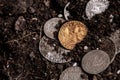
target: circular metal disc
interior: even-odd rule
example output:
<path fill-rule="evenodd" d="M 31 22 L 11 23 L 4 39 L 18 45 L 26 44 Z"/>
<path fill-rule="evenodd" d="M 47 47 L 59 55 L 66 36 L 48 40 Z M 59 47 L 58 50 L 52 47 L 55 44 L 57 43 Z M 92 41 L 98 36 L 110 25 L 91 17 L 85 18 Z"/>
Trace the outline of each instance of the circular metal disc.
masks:
<path fill-rule="evenodd" d="M 58 38 L 63 47 L 65 47 L 67 49 L 72 50 L 75 46 L 76 44 L 80 42 L 86 37 L 88 30 L 86 26 L 86 25 L 79 21 L 70 21 L 65 23 L 64 23 L 60 29 L 58 34 Z"/>
<path fill-rule="evenodd" d="M 118 30 L 115 31 L 115 32 L 111 34 L 110 39 L 114 42 L 116 51 L 114 52 L 117 53 L 115 54 L 120 53 L 120 29 Z"/>
<path fill-rule="evenodd" d="M 91 0 L 87 3 L 85 13 L 86 11 L 86 17 L 87 15 L 88 19 L 90 19 L 97 14 L 99 14 L 103 12 L 108 8 L 109 2 L 108 0 Z"/>
<path fill-rule="evenodd" d="M 106 52 L 107 52 L 110 57 L 111 61 L 115 54 L 115 45 L 112 40 L 107 37 L 103 37 L 105 38 L 101 38 L 100 46 L 100 50 L 102 50 Z"/>
<path fill-rule="evenodd" d="M 110 63 L 110 59 L 109 55 L 105 52 L 101 50 L 93 50 L 89 52 L 83 57 L 82 62 L 82 64 L 81 64 L 84 71 L 86 71 L 88 73 L 93 74 L 97 74 L 103 71 L 108 67 Z"/>
<path fill-rule="evenodd" d="M 59 30 L 57 30 L 57 27 L 59 27 L 61 23 L 65 22 L 66 21 L 62 18 L 52 18 L 48 20 L 44 25 L 44 33 L 45 33 L 47 37 L 54 39 L 55 39 L 54 35 L 55 37 L 54 32 Z"/>
<path fill-rule="evenodd" d="M 60 76 L 59 80 L 88 80 L 88 76 L 84 73 L 82 71 L 80 67 L 77 67 L 73 66 L 75 67 L 70 67 L 64 70 Z M 81 76 L 86 76 L 84 78 Z"/>
<path fill-rule="evenodd" d="M 71 59 L 67 57 L 67 55 L 70 51 L 63 48 L 59 46 L 60 45 L 56 42 L 55 41 L 55 40 L 48 38 L 45 36 L 44 35 L 40 41 L 39 46 L 40 53 L 47 59 L 52 62 L 59 63 L 63 63 L 71 61 Z"/>

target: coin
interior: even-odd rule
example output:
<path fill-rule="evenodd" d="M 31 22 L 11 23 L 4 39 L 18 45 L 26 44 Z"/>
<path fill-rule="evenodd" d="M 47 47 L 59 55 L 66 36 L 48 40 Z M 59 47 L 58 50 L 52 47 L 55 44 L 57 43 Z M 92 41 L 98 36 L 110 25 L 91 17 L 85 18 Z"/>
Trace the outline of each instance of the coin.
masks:
<path fill-rule="evenodd" d="M 72 67 L 70 67 L 64 70 L 61 74 L 59 80 L 88 80 L 88 76 L 84 73 L 83 72 L 80 67 L 74 66 Z M 84 78 L 81 76 L 86 76 Z"/>
<path fill-rule="evenodd" d="M 109 1 L 107 0 L 91 0 L 87 3 L 85 11 L 86 13 L 86 17 L 87 15 L 88 19 L 90 19 L 97 14 L 99 14 L 103 12 L 107 9 L 109 5 Z"/>
<path fill-rule="evenodd" d="M 120 29 L 116 30 L 114 33 L 113 32 L 109 38 L 113 41 L 115 45 L 115 50 L 116 48 L 115 53 L 116 54 L 120 53 Z"/>
<path fill-rule="evenodd" d="M 44 32 L 46 36 L 52 39 L 56 39 L 55 38 L 54 32 L 57 31 L 58 31 L 56 27 L 59 27 L 61 23 L 63 23 L 65 20 L 62 18 L 52 18 L 48 20 L 44 25 Z"/>
<path fill-rule="evenodd" d="M 71 21 L 64 23 L 61 27 L 58 34 L 58 38 L 63 47 L 66 47 L 64 48 L 72 50 L 75 46 L 75 45 L 83 40 L 87 34 L 88 29 L 87 28 L 82 22 L 78 21 Z"/>
<path fill-rule="evenodd" d="M 112 40 L 107 37 L 103 37 L 102 39 L 101 37 L 101 42 L 98 44 L 100 44 L 100 48 L 99 49 L 104 51 L 110 54 L 107 55 L 109 55 L 111 60 L 112 60 L 113 56 L 114 58 L 115 52 L 115 45 Z"/>
<path fill-rule="evenodd" d="M 105 52 L 101 50 L 93 50 L 89 52 L 82 58 L 82 63 L 81 63 L 83 70 L 87 72 L 88 73 L 93 74 L 97 74 L 103 71 L 108 67 L 110 63 L 110 59 L 109 55 Z"/>
<path fill-rule="evenodd" d="M 39 43 L 39 50 L 40 52 L 43 56 L 44 57 L 48 60 L 55 63 L 63 63 L 71 61 L 71 59 L 66 57 L 68 56 L 67 55 L 70 51 L 63 48 L 59 46 L 60 45 L 56 42 L 54 42 L 56 41 L 45 36 L 43 36 Z M 65 55 L 67 56 L 64 56 Z"/>

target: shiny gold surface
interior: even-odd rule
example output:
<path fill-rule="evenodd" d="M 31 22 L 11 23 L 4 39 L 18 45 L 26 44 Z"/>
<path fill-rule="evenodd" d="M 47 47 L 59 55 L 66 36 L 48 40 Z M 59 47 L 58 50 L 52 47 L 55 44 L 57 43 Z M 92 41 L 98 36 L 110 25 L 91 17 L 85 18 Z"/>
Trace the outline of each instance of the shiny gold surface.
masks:
<path fill-rule="evenodd" d="M 64 23 L 60 29 L 58 36 L 58 38 L 60 42 L 63 46 L 64 47 L 67 49 L 68 49 L 72 50 L 78 42 L 80 42 L 84 39 L 87 34 L 87 30 L 88 32 L 87 28 L 82 22 L 78 21 L 71 21 Z"/>

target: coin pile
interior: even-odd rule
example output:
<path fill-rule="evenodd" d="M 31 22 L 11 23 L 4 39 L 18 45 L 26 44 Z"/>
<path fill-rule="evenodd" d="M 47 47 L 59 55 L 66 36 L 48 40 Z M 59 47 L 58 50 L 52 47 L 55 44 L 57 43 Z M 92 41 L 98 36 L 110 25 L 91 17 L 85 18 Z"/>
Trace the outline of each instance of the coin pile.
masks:
<path fill-rule="evenodd" d="M 66 17 L 66 23 L 65 20 L 62 18 L 52 18 L 47 21 L 44 25 L 44 32 L 46 36 L 43 36 L 39 44 L 39 50 L 42 55 L 48 60 L 55 63 L 65 63 L 70 61 L 73 60 L 66 55 L 70 54 L 70 50 L 73 50 L 78 43 L 82 42 L 87 35 L 88 31 L 88 29 L 86 25 L 80 21 L 74 20 L 69 21 L 68 17 Z M 83 57 L 81 62 L 81 66 L 80 67 L 76 66 L 69 67 L 62 72 L 60 76 L 59 80 L 88 80 L 88 77 L 84 72 L 91 74 L 97 74 L 102 72 L 107 69 L 110 64 L 113 60 L 115 56 L 117 53 L 120 53 L 120 30 L 117 30 L 116 32 L 112 34 L 109 38 L 107 37 L 105 37 L 101 38 L 99 45 L 100 48 L 87 52 Z M 104 0 L 91 0 L 87 3 L 86 10 L 86 17 L 87 15 L 88 19 L 91 19 L 94 15 L 99 14 L 103 12 L 108 8 L 109 2 L 110 1 Z M 55 32 L 57 33 L 57 37 L 56 39 Z M 66 6 L 70 5 L 70 3 L 69 2 Z M 87 76 L 83 78 L 82 75 L 83 75 Z M 114 57 L 111 58 L 111 55 L 114 56 Z"/>
<path fill-rule="evenodd" d="M 60 27 L 60 23 L 61 25 L 65 20 L 63 18 L 59 18 L 55 17 L 57 18 L 52 18 L 47 21 L 44 25 L 44 29 L 43 29 L 46 36 L 43 36 L 40 41 L 39 44 L 39 50 L 43 57 L 44 57 L 48 60 L 55 63 L 63 63 L 71 61 L 71 59 L 66 56 L 70 51 L 65 49 L 59 45 L 59 44 L 56 40 L 56 38 L 54 34 L 56 32 L 58 32 L 58 28 Z"/>

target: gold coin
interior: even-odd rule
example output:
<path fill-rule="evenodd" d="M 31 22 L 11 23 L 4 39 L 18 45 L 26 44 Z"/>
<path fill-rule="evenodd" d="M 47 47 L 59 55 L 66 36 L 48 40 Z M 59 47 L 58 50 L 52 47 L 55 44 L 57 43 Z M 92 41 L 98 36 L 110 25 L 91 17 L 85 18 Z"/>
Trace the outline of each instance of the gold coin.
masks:
<path fill-rule="evenodd" d="M 75 45 L 83 40 L 87 34 L 88 29 L 87 28 L 82 22 L 78 21 L 70 21 L 65 23 L 64 23 L 60 29 L 59 31 L 58 38 L 60 42 L 63 46 L 64 47 L 67 49 L 68 49 L 72 50 L 75 46 Z"/>

